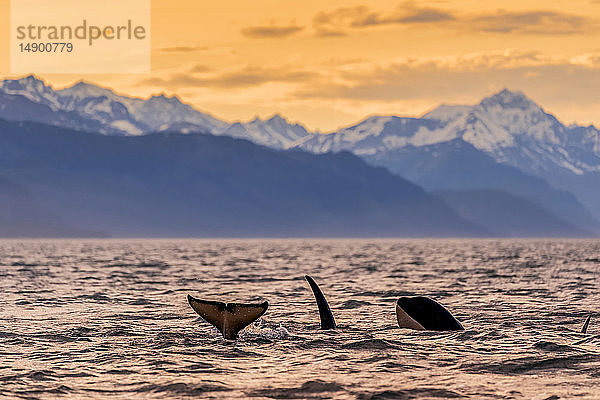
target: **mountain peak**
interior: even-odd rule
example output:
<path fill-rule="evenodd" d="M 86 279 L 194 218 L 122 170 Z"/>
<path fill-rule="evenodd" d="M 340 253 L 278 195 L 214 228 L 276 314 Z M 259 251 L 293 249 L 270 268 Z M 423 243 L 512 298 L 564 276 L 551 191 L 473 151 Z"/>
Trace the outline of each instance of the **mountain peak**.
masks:
<path fill-rule="evenodd" d="M 268 122 L 280 123 L 284 122 L 288 123 L 287 122 L 286 118 L 282 116 L 278 113 L 273 114 L 268 120 Z"/>
<path fill-rule="evenodd" d="M 71 86 L 74 87 L 86 87 L 91 85 L 93 85 L 87 82 L 82 79 L 76 82 L 76 83 Z"/>
<path fill-rule="evenodd" d="M 504 108 L 509 108 L 528 109 L 533 107 L 537 109 L 540 107 L 530 99 L 521 91 L 511 91 L 505 87 L 503 90 L 489 97 L 485 98 L 481 101 L 480 105 L 484 107 L 497 106 Z"/>
<path fill-rule="evenodd" d="M 92 83 L 87 82 L 83 80 L 80 80 L 71 86 L 63 89 L 57 90 L 57 93 L 62 96 L 69 96 L 79 98 L 99 97 L 106 96 L 116 95 L 113 90 L 109 88 L 105 88 Z"/>
<path fill-rule="evenodd" d="M 97 88 L 101 88 L 101 87 L 92 83 L 84 81 L 85 80 L 79 80 L 74 84 L 70 87 L 72 88 L 80 90 L 84 89 L 88 89 L 92 88 L 96 89 Z"/>
<path fill-rule="evenodd" d="M 276 124 L 274 125 L 288 124 L 288 120 L 280 114 L 276 113 L 271 116 L 267 118 L 264 119 L 257 115 L 251 120 L 246 123 L 251 124 L 269 124 L 271 125 Z"/>
<path fill-rule="evenodd" d="M 32 83 L 36 82 L 40 82 L 44 83 L 44 81 L 40 78 L 38 77 L 34 74 L 30 74 L 22 78 L 18 79 L 18 81 L 28 82 Z"/>
<path fill-rule="evenodd" d="M 149 101 L 153 101 L 164 102 L 172 104 L 183 104 L 177 95 L 172 95 L 170 96 L 161 91 L 161 93 L 152 95 L 149 99 Z"/>
<path fill-rule="evenodd" d="M 35 89 L 39 91 L 40 88 L 51 88 L 44 81 L 33 74 L 31 74 L 24 77 L 16 79 L 7 79 L 0 82 L 0 87 L 10 89 L 18 89 L 22 90 L 27 89 Z"/>
<path fill-rule="evenodd" d="M 0 82 L 0 91 L 10 95 L 20 95 L 25 97 L 31 101 L 45 104 L 56 110 L 60 106 L 53 88 L 41 79 L 33 74 L 31 74 L 24 77 L 16 79 L 8 79 Z"/>
<path fill-rule="evenodd" d="M 33 84 L 37 83 L 41 83 L 45 85 L 45 82 L 34 74 L 30 74 L 24 77 L 12 80 L 17 82 Z"/>

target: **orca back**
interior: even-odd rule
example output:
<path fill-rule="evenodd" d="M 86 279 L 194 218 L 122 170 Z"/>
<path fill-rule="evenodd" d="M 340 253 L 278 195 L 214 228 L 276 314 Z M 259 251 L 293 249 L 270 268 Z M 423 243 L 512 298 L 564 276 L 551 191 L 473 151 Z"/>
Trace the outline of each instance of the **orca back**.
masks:
<path fill-rule="evenodd" d="M 399 326 L 405 328 L 424 330 L 442 331 L 459 330 L 465 330 L 460 323 L 446 308 L 432 299 L 425 297 L 420 296 L 416 297 L 402 297 L 397 300 L 397 315 Z M 409 317 L 403 316 L 402 311 Z M 410 319 L 417 323 L 415 326 Z M 421 326 L 424 329 L 419 329 L 417 325 Z"/>

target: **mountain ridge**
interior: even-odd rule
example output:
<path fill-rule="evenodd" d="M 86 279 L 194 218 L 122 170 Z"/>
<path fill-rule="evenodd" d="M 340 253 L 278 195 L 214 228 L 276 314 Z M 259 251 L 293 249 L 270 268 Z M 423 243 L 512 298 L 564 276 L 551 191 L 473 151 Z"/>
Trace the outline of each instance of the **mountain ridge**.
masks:
<path fill-rule="evenodd" d="M 23 78 L 0 81 L 0 94 L 24 96 L 33 102 L 46 105 L 54 111 L 73 111 L 102 123 L 106 128 L 100 133 L 141 134 L 169 130 L 176 124 L 187 124 L 183 132 L 199 131 L 244 138 L 259 144 L 277 148 L 301 147 L 306 150 L 317 152 L 347 150 L 363 154 L 375 151 L 391 150 L 407 145 L 426 145 L 454 139 L 460 137 L 494 157 L 497 161 L 516 164 L 515 156 L 507 153 L 507 148 L 514 147 L 518 138 L 529 137 L 545 144 L 561 144 L 561 148 L 550 155 L 547 149 L 540 155 L 551 159 L 545 161 L 569 169 L 578 175 L 586 171 L 600 172 L 600 131 L 593 125 L 582 126 L 575 124 L 565 126 L 556 117 L 546 112 L 522 92 L 505 89 L 485 98 L 475 105 L 459 105 L 443 104 L 419 117 L 380 116 L 370 116 L 356 123 L 329 133 L 311 132 L 298 122 L 292 123 L 277 113 L 268 119 L 255 118 L 246 122 L 226 122 L 204 112 L 198 111 L 175 95 L 155 94 L 144 99 L 117 93 L 112 89 L 100 86 L 81 80 L 70 86 L 55 90 L 33 74 Z M 395 120 L 394 134 L 382 135 L 387 137 L 387 142 L 379 144 L 379 148 L 365 149 L 353 135 L 359 129 L 365 138 L 379 137 L 391 120 Z M 589 149 L 590 143 L 596 157 L 585 162 L 567 157 L 569 152 L 563 147 L 578 145 L 580 150 Z M 405 120 L 417 125 L 417 129 L 407 133 L 397 122 Z M 336 137 L 336 145 L 328 144 L 328 138 Z M 525 141 L 519 145 L 532 146 L 531 142 Z M 508 119 L 512 120 L 508 125 L 502 121 Z M 405 140 L 394 140 L 396 136 Z M 429 126 L 425 121 L 433 121 Z M 345 140 L 345 135 L 353 140 Z"/>
<path fill-rule="evenodd" d="M 284 151 L 257 145 L 246 140 L 208 134 L 183 134 L 176 132 L 162 132 L 139 136 L 103 135 L 28 122 L 9 122 L 0 120 L 0 140 L 4 151 L 0 153 L 0 169 L 7 182 L 16 182 L 53 214 L 80 230 L 105 232 L 111 236 L 130 237 L 253 237 L 326 236 L 351 237 L 408 236 L 481 236 L 487 232 L 460 217 L 442 201 L 415 185 L 381 167 L 374 167 L 348 152 L 318 155 L 296 150 Z"/>
<path fill-rule="evenodd" d="M 506 89 L 485 98 L 475 105 L 441 105 L 419 117 L 371 116 L 331 133 L 317 133 L 307 130 L 302 124 L 290 122 L 278 114 L 266 119 L 256 118 L 250 121 L 229 123 L 197 110 L 177 97 L 160 94 L 143 99 L 128 96 L 82 81 L 63 89 L 56 90 L 31 74 L 25 78 L 0 81 L 0 118 L 16 121 L 33 121 L 66 128 L 115 135 L 133 136 L 166 131 L 186 133 L 201 132 L 250 140 L 257 144 L 277 149 L 300 149 L 317 154 L 331 152 L 349 151 L 374 165 L 382 166 L 401 176 L 416 179 L 399 157 L 412 158 L 408 153 L 422 154 L 419 149 L 435 146 L 447 152 L 454 151 L 453 141 L 460 139 L 493 160 L 496 166 L 486 162 L 486 167 L 502 171 L 504 166 L 510 166 L 529 176 L 543 179 L 554 191 L 554 200 L 546 200 L 527 193 L 526 198 L 544 206 L 561 204 L 576 211 L 586 207 L 593 215 L 587 229 L 600 230 L 600 158 L 600 131 L 594 126 L 565 125 L 521 92 L 513 92 Z M 501 188 L 490 181 L 483 189 L 503 189 L 514 195 L 523 195 L 510 186 Z M 549 207 L 562 218 L 573 215 L 572 211 Z M 565 202 L 560 190 L 575 194 L 576 199 Z M 447 174 L 441 180 L 468 180 L 468 176 L 454 177 Z M 425 181 L 414 180 L 430 190 L 443 190 L 448 188 L 427 186 Z M 577 211 L 578 222 L 585 220 L 585 212 Z M 467 184 L 451 190 L 473 189 Z M 449 164 L 447 170 L 458 170 Z"/>

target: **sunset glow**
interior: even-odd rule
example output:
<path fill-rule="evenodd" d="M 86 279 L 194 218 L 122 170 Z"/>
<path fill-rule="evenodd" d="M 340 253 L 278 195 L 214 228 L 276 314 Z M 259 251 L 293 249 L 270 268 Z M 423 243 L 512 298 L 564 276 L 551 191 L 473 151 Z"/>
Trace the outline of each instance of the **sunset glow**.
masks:
<path fill-rule="evenodd" d="M 143 97 L 162 92 L 174 94 L 201 110 L 227 120 L 247 120 L 279 113 L 312 129 L 326 131 L 355 122 L 370 114 L 419 115 L 442 103 L 476 103 L 482 98 L 505 87 L 522 91 L 567 123 L 571 122 L 600 124 L 600 1 L 515 1 L 493 2 L 461 1 L 328 1 L 272 0 L 207 2 L 153 0 L 152 5 L 152 73 L 124 75 L 39 75 L 56 87 L 64 87 L 82 79 L 126 93 Z M 4 55 L 0 69 L 4 78 L 15 76 L 9 73 L 9 0 L 0 0 L 3 32 L 0 38 L 0 48 Z"/>

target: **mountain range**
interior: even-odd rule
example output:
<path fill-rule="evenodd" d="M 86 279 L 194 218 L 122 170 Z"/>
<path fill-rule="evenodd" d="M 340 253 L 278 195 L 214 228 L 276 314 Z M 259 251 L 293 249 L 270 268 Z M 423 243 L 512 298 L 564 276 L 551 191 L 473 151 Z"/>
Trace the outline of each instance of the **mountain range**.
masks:
<path fill-rule="evenodd" d="M 21 79 L 0 81 L 0 118 L 13 121 L 32 121 L 79 130 L 93 131 L 104 134 L 137 135 L 166 131 L 187 133 L 192 132 L 209 132 L 215 135 L 222 135 L 251 140 L 255 143 L 281 149 L 292 147 L 294 143 L 310 134 L 302 125 L 290 123 L 277 114 L 267 120 L 255 119 L 247 123 L 227 123 L 208 114 L 196 110 L 189 105 L 182 103 L 178 97 L 161 94 L 144 99 L 117 94 L 112 89 L 104 88 L 81 81 L 70 87 L 55 90 L 33 74 Z"/>
<path fill-rule="evenodd" d="M 592 126 L 565 125 L 522 93 L 504 90 L 473 105 L 442 105 L 420 117 L 372 116 L 348 127 L 329 133 L 311 132 L 300 124 L 290 122 L 278 115 L 265 120 L 257 118 L 251 121 L 230 123 L 195 109 L 175 96 L 158 95 L 143 99 L 118 94 L 112 90 L 84 82 L 57 91 L 35 76 L 0 81 L 0 119 L 39 124 L 27 125 L 28 129 L 46 132 L 51 131 L 53 136 L 66 132 L 82 131 L 94 134 L 92 141 L 103 135 L 126 144 L 138 136 L 163 137 L 178 141 L 187 135 L 201 133 L 201 138 L 220 136 L 244 139 L 287 156 L 308 153 L 332 157 L 329 153 L 350 152 L 374 167 L 383 167 L 397 176 L 405 178 L 442 199 L 451 211 L 463 221 L 462 233 L 510 236 L 590 236 L 600 233 L 600 131 Z M 101 230 L 113 234 L 135 234 L 123 231 L 114 232 L 102 225 L 80 224 L 79 228 L 87 232 Z M 18 177 L 3 177 L 18 186 L 24 184 Z M 397 228 L 384 234 L 411 234 Z M 24 127 L 3 124 L 16 132 Z M 32 188 L 29 182 L 23 189 L 31 193 Z M 9 153 L 5 151 L 0 154 L 0 161 Z M 250 227 L 239 234 L 251 234 Z M 236 234 L 233 228 L 225 234 Z M 7 143 L 0 143 L 6 151 Z M 471 223 L 471 230 L 463 228 Z"/>
<path fill-rule="evenodd" d="M 163 132 L 139 136 L 103 135 L 29 122 L 0 121 L 0 190 L 0 201 L 12 209 L 0 211 L 5 233 L 11 230 L 29 237 L 22 229 L 32 222 L 31 235 L 59 233 L 68 236 L 76 232 L 98 232 L 109 236 L 144 237 L 197 237 L 380 236 L 478 236 L 490 233 L 459 216 L 439 198 L 383 168 L 373 167 L 348 152 L 317 155 L 301 151 L 280 151 L 257 145 L 245 140 L 208 134 Z"/>
<path fill-rule="evenodd" d="M 487 188 L 496 188 L 537 201 L 568 220 L 573 217 L 572 211 L 579 215 L 575 221 L 579 223 L 591 220 L 591 226 L 597 227 L 596 219 L 600 218 L 600 131 L 592 126 L 565 126 L 520 92 L 513 93 L 505 89 L 473 106 L 455 106 L 443 105 L 419 118 L 408 118 L 392 116 L 372 116 L 354 125 L 329 134 L 308 136 L 300 146 L 308 151 L 321 152 L 346 150 L 358 155 L 375 165 L 381 165 L 431 190 Z M 570 203 L 554 207 L 549 204 L 558 202 L 547 197 L 567 197 L 566 191 L 572 194 Z M 538 178 L 538 184 L 530 187 L 531 178 Z M 581 212 L 584 207 L 590 212 Z"/>

